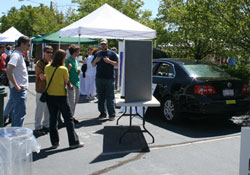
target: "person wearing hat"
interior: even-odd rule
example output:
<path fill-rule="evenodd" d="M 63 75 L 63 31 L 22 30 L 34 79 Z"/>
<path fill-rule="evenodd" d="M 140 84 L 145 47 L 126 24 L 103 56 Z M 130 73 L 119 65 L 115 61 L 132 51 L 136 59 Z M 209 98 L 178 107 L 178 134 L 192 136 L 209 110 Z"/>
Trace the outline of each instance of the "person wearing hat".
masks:
<path fill-rule="evenodd" d="M 111 121 L 115 119 L 115 115 L 114 94 L 115 79 L 114 70 L 114 66 L 118 66 L 118 58 L 115 52 L 111 50 L 108 50 L 108 43 L 107 39 L 101 39 L 100 43 L 101 49 L 100 51 L 96 52 L 93 59 L 92 64 L 93 67 L 97 66 L 96 71 L 96 84 L 98 100 L 98 109 L 100 113 L 99 117 L 97 118 L 102 119 L 106 118 L 108 111 L 109 119 Z M 106 108 L 105 106 L 106 103 Z M 107 113 L 106 111 L 107 108 Z"/>

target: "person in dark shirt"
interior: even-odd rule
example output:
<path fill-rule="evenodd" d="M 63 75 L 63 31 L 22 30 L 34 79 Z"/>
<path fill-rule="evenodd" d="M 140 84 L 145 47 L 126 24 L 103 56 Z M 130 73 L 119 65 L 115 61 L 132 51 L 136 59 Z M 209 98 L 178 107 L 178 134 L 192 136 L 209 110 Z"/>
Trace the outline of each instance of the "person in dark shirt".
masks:
<path fill-rule="evenodd" d="M 108 43 L 107 39 L 101 39 L 100 46 L 101 44 L 101 50 L 97 52 L 94 56 L 92 63 L 93 67 L 97 66 L 96 71 L 96 84 L 98 100 L 98 109 L 100 113 L 99 117 L 97 118 L 101 119 L 106 118 L 107 114 L 106 113 L 106 109 L 105 105 L 106 103 L 108 113 L 109 115 L 109 120 L 112 120 L 111 121 L 115 119 L 115 115 L 114 96 L 114 83 L 115 81 L 114 66 L 118 66 L 118 58 L 116 54 L 116 53 L 111 50 L 108 50 Z"/>

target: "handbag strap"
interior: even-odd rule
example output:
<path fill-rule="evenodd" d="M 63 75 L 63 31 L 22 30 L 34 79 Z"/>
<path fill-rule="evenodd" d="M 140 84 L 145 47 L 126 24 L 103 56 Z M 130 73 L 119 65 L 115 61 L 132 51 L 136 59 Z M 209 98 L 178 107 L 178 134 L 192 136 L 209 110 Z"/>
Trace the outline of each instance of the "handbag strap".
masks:
<path fill-rule="evenodd" d="M 48 89 L 52 80 L 56 70 L 57 70 L 58 67 L 56 67 L 51 77 L 47 87 L 44 92 L 46 92 Z"/>

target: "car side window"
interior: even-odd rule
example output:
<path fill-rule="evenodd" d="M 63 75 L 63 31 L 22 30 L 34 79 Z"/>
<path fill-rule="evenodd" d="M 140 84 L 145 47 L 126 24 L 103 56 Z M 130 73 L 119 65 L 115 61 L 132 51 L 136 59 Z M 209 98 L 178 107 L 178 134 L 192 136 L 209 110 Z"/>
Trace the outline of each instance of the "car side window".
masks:
<path fill-rule="evenodd" d="M 173 66 L 167 63 L 161 63 L 157 70 L 155 75 L 158 76 L 170 77 L 174 77 L 174 71 Z"/>

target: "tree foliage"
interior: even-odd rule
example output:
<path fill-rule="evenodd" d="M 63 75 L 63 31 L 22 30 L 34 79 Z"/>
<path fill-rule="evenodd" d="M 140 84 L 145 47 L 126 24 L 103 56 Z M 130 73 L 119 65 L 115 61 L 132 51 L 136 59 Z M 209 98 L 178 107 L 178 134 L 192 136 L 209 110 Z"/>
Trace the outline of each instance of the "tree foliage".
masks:
<path fill-rule="evenodd" d="M 240 56 L 249 57 L 249 39 L 250 35 L 249 24 L 249 11 L 250 5 L 248 0 L 226 0 L 161 0 L 159 10 L 157 21 L 166 26 L 157 29 L 158 37 L 158 43 L 164 43 L 169 53 L 167 54 L 175 56 L 179 54 L 179 57 L 189 57 L 197 59 L 201 59 L 213 55 L 225 57 L 232 56 Z"/>
<path fill-rule="evenodd" d="M 58 30 L 62 27 L 66 25 L 64 21 L 65 19 L 64 15 L 53 9 L 48 7 L 41 4 L 39 7 L 26 6 L 22 6 L 18 11 L 15 7 L 13 7 L 8 11 L 7 15 L 3 15 L 0 19 L 1 25 L 0 29 L 2 33 L 3 32 L 12 26 L 13 26 L 22 33 L 28 36 L 30 36 L 40 34 L 50 33 Z"/>
<path fill-rule="evenodd" d="M 150 19 L 152 15 L 152 12 L 147 10 L 141 10 L 141 9 L 144 4 L 145 3 L 141 0 L 72 0 L 72 3 L 74 3 L 78 4 L 78 10 L 77 8 L 78 15 L 77 15 L 75 20 L 78 19 L 79 19 L 87 15 L 95 10 L 104 4 L 107 3 L 114 8 L 131 18 L 141 23 L 150 27 L 154 27 L 153 20 Z"/>

